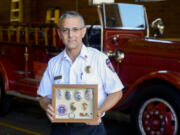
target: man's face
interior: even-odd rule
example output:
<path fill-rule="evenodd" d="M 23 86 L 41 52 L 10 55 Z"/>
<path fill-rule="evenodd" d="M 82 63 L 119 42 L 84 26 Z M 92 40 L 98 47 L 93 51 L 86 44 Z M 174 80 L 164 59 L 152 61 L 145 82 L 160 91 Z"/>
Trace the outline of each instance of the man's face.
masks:
<path fill-rule="evenodd" d="M 82 44 L 82 38 L 84 37 L 86 30 L 86 28 L 82 26 L 81 19 L 78 17 L 73 17 L 71 18 L 66 18 L 62 20 L 60 29 L 59 34 L 60 37 L 65 45 L 66 48 L 69 49 L 75 49 L 81 46 Z"/>

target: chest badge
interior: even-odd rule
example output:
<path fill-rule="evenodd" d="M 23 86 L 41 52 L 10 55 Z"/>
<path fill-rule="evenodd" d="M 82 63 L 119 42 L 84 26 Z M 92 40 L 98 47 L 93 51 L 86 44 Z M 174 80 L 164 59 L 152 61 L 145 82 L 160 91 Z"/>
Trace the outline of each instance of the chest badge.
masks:
<path fill-rule="evenodd" d="M 75 90 L 74 96 L 75 100 L 80 101 L 82 98 L 81 93 L 78 89 L 76 92 Z"/>
<path fill-rule="evenodd" d="M 66 91 L 65 94 L 65 96 L 66 100 L 70 100 L 71 99 L 71 95 L 70 91 Z"/>
<path fill-rule="evenodd" d="M 92 67 L 89 65 L 85 67 L 86 74 L 87 73 L 91 73 L 92 71 Z"/>

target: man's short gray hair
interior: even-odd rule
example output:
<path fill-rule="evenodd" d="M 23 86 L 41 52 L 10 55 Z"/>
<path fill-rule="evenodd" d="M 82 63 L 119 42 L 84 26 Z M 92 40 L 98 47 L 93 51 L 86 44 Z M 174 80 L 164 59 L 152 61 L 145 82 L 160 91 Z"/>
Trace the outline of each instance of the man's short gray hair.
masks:
<path fill-rule="evenodd" d="M 59 19 L 59 23 L 58 26 L 61 27 L 62 20 L 66 18 L 80 17 L 79 18 L 81 19 L 82 27 L 85 26 L 85 23 L 83 18 L 82 15 L 81 16 L 78 12 L 74 11 L 68 11 L 66 12 L 62 15 L 61 16 Z"/>

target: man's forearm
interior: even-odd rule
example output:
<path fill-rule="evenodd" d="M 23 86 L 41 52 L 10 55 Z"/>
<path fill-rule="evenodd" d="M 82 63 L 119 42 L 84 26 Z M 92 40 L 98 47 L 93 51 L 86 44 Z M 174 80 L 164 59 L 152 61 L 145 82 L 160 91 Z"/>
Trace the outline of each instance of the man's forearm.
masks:
<path fill-rule="evenodd" d="M 40 105 L 44 110 L 46 113 L 48 117 L 51 121 L 54 119 L 54 114 L 55 116 L 54 111 L 54 110 L 51 104 L 51 98 L 50 100 L 47 96 L 45 97 L 41 97 L 39 101 Z"/>
<path fill-rule="evenodd" d="M 116 105 L 118 101 L 122 98 L 123 92 L 122 94 L 122 90 L 117 92 L 116 92 L 108 95 L 106 98 L 106 99 L 103 103 L 99 109 L 99 111 L 101 114 L 101 115 L 105 112 L 109 110 L 115 105 Z"/>
<path fill-rule="evenodd" d="M 51 104 L 51 100 L 46 96 L 47 97 L 41 97 L 39 101 L 41 107 L 46 111 L 47 106 L 50 104 Z"/>

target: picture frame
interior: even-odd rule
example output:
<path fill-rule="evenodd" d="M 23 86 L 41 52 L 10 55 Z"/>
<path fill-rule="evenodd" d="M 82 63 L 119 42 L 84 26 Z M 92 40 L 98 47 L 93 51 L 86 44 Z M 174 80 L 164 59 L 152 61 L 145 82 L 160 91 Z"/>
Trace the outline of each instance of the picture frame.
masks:
<path fill-rule="evenodd" d="M 97 97 L 98 93 L 97 91 L 98 87 L 97 85 L 81 84 L 53 84 L 52 89 L 52 105 L 54 109 L 55 113 L 55 114 L 54 118 L 52 122 L 55 123 L 59 122 L 59 123 L 63 122 L 67 123 L 71 123 L 75 122 L 77 123 L 88 122 L 92 122 L 97 121 Z"/>

